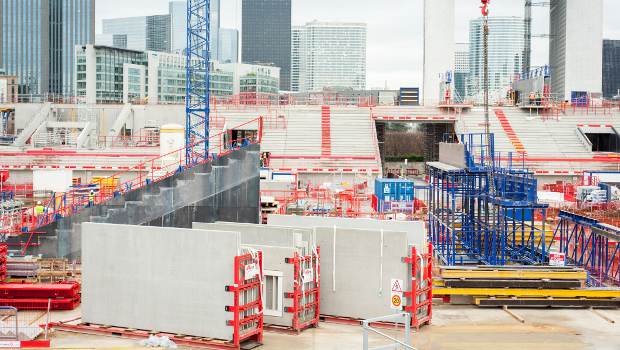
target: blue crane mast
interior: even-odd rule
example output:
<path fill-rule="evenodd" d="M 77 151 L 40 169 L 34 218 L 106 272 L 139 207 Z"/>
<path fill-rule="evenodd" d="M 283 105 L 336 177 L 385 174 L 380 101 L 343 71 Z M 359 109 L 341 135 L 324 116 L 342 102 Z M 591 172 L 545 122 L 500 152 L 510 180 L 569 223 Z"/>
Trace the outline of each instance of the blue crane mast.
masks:
<path fill-rule="evenodd" d="M 210 41 L 210 0 L 187 0 L 187 37 L 186 60 L 186 124 L 185 131 L 186 153 L 186 163 L 197 162 L 208 159 L 209 155 L 209 120 L 210 108 L 209 104 L 210 98 L 209 83 Z"/>

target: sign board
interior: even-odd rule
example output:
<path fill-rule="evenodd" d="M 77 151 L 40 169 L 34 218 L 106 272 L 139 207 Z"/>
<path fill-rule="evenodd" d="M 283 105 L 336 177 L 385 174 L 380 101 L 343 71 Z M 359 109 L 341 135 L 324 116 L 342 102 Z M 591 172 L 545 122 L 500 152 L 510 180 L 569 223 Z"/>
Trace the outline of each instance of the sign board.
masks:
<path fill-rule="evenodd" d="M 260 273 L 258 266 L 256 263 L 252 263 L 245 265 L 245 271 L 244 276 L 245 280 L 248 280 L 257 277 Z"/>
<path fill-rule="evenodd" d="M 554 252 L 550 252 L 549 255 L 549 265 L 552 266 L 556 266 L 561 267 L 565 266 L 565 255 L 564 253 Z"/>
<path fill-rule="evenodd" d="M 391 279 L 390 305 L 391 309 L 398 310 L 402 310 L 403 304 L 403 287 L 404 281 L 400 279 Z"/>
<path fill-rule="evenodd" d="M 307 268 L 303 270 L 303 278 L 302 282 L 304 283 L 308 283 L 313 282 L 314 278 L 314 274 L 312 269 L 311 268 Z"/>

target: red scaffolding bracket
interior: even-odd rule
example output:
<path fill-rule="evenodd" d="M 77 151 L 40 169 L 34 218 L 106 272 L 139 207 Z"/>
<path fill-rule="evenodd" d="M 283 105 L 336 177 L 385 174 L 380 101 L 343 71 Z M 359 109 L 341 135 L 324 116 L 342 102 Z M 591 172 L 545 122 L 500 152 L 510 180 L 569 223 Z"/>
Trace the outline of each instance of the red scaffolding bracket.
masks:
<path fill-rule="evenodd" d="M 302 256 L 296 253 L 293 258 L 287 258 L 285 262 L 289 264 L 293 264 L 294 272 L 293 292 L 285 293 L 285 297 L 293 300 L 293 306 L 285 308 L 285 312 L 293 314 L 293 321 L 291 326 L 291 330 L 298 334 L 305 329 L 312 327 L 318 327 L 320 312 L 320 248 L 318 247 L 310 255 Z"/>
<path fill-rule="evenodd" d="M 411 326 L 417 329 L 426 324 L 430 324 L 432 319 L 432 300 L 433 296 L 432 287 L 432 270 L 433 260 L 432 256 L 433 248 L 431 243 L 429 243 L 427 253 L 422 254 L 418 254 L 417 249 L 412 247 L 411 252 L 411 256 L 403 259 L 405 263 L 410 264 L 411 278 L 411 284 L 412 288 L 410 292 L 405 292 L 404 295 L 410 302 L 403 309 L 411 314 Z"/>
<path fill-rule="evenodd" d="M 233 313 L 233 319 L 226 322 L 228 325 L 233 327 L 233 339 L 232 344 L 235 348 L 239 348 L 242 342 L 254 341 L 261 344 L 263 337 L 263 319 L 262 282 L 261 277 L 263 273 L 262 252 L 258 251 L 255 253 L 247 254 L 235 257 L 234 266 L 234 285 L 226 287 L 226 290 L 233 293 L 234 305 L 225 307 L 226 311 Z"/>

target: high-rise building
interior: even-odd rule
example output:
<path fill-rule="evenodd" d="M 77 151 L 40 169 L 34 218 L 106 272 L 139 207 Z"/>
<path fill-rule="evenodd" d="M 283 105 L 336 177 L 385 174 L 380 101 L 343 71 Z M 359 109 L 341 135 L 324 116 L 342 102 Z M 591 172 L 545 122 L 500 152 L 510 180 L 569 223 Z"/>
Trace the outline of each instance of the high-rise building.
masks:
<path fill-rule="evenodd" d="M 559 98 L 567 100 L 572 99 L 578 99 L 590 93 L 600 93 L 602 88 L 603 20 L 603 0 L 590 0 L 585 4 L 579 1 L 551 0 L 550 5 L 550 31 L 549 60 L 551 71 L 551 93 Z"/>
<path fill-rule="evenodd" d="M 470 70 L 469 65 L 469 43 L 456 43 L 455 57 L 454 80 L 454 88 L 455 92 L 454 96 L 455 102 L 459 103 L 463 102 L 467 95 L 467 81 L 469 74 Z"/>
<path fill-rule="evenodd" d="M 603 45 L 603 74 L 602 78 L 603 88 L 603 97 L 610 98 L 620 95 L 620 40 L 604 40 Z"/>
<path fill-rule="evenodd" d="M 291 45 L 291 91 L 296 92 L 300 92 L 300 81 L 301 59 L 301 55 L 302 35 L 304 30 L 304 26 L 292 26 Z"/>
<path fill-rule="evenodd" d="M 242 0 L 242 62 L 254 64 L 271 64 L 280 68 L 280 90 L 291 90 L 291 28 L 292 0 Z"/>
<path fill-rule="evenodd" d="M 489 25 L 489 88 L 491 101 L 496 101 L 505 97 L 511 83 L 516 75 L 520 73 L 522 68 L 525 39 L 525 25 L 522 17 L 488 17 Z M 469 77 L 468 82 L 468 96 L 477 101 L 482 101 L 484 92 L 484 65 L 483 42 L 483 17 L 470 21 Z"/>
<path fill-rule="evenodd" d="M 187 45 L 187 1 L 170 1 L 169 6 L 169 12 L 171 23 L 171 51 L 174 53 L 183 53 Z"/>
<path fill-rule="evenodd" d="M 238 29 L 221 28 L 219 32 L 218 49 L 218 60 L 222 63 L 238 63 L 239 34 Z"/>
<path fill-rule="evenodd" d="M 73 91 L 74 69 L 75 63 L 74 46 L 93 43 L 95 38 L 95 0 L 0 0 L 0 66 L 10 75 L 17 76 L 20 94 L 36 95 L 49 93 L 71 95 Z"/>
<path fill-rule="evenodd" d="M 185 49 L 187 45 L 187 2 L 174 0 L 169 2 L 169 12 L 171 24 L 171 51 L 177 53 L 182 53 Z M 220 0 L 210 0 L 210 52 L 212 60 L 216 60 L 219 56 L 219 44 L 218 44 L 220 33 Z"/>
<path fill-rule="evenodd" d="M 302 91 L 319 91 L 325 88 L 350 88 L 356 90 L 364 90 L 366 86 L 366 52 L 367 32 L 366 23 L 320 22 L 315 21 L 307 23 L 304 27 L 297 27 L 292 32 L 293 41 L 292 50 L 292 87 Z"/>
<path fill-rule="evenodd" d="M 455 0 L 424 0 L 424 63 L 423 104 L 429 106 L 438 104 L 441 97 L 441 75 L 454 69 L 455 32 L 454 28 L 455 18 Z"/>
<path fill-rule="evenodd" d="M 103 34 L 97 36 L 97 44 L 110 44 L 110 36 L 112 39 L 111 44 L 117 47 L 132 50 L 143 51 L 147 50 L 152 51 L 169 52 L 171 45 L 171 24 L 170 15 L 156 15 L 154 16 L 144 16 L 109 19 L 103 19 L 102 24 Z M 121 46 L 116 46 L 116 44 L 125 44 Z"/>

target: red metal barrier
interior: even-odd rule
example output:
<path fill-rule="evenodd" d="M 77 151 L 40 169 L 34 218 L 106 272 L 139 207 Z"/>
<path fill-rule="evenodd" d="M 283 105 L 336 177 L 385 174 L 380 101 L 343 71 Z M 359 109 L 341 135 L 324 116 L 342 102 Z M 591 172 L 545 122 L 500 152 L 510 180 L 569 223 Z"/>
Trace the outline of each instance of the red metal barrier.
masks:
<path fill-rule="evenodd" d="M 64 298 L 73 299 L 81 294 L 80 284 L 77 282 L 64 282 L 62 283 L 41 284 L 19 283 L 14 283 L 0 284 L 0 297 L 8 299 L 12 299 L 29 298 L 33 299 Z"/>
<path fill-rule="evenodd" d="M 293 300 L 293 306 L 285 309 L 286 313 L 293 313 L 293 321 L 291 327 L 292 331 L 298 333 L 305 329 L 312 327 L 318 327 L 320 312 L 320 248 L 317 247 L 317 250 L 306 256 L 301 256 L 296 253 L 294 257 L 286 260 L 287 263 L 293 264 L 294 270 L 293 292 L 285 293 L 285 297 Z"/>
<path fill-rule="evenodd" d="M 254 254 L 247 254 L 235 257 L 234 266 L 234 285 L 226 287 L 226 290 L 233 293 L 234 304 L 225 307 L 226 311 L 233 313 L 233 319 L 228 321 L 227 324 L 233 327 L 233 337 L 232 346 L 239 347 L 242 342 L 254 340 L 259 343 L 263 340 L 263 314 L 262 285 L 263 267 L 262 252 L 258 251 Z"/>
<path fill-rule="evenodd" d="M 17 308 L 19 310 L 47 310 L 49 305 L 50 310 L 54 311 L 67 310 L 73 310 L 79 306 L 81 302 L 81 298 L 79 296 L 73 299 L 4 299 L 0 299 L 0 306 L 9 306 Z"/>
<path fill-rule="evenodd" d="M 431 323 L 432 317 L 432 301 L 433 297 L 432 290 L 432 269 L 433 261 L 432 256 L 433 248 L 431 243 L 428 244 L 428 252 L 423 254 L 418 254 L 417 249 L 412 246 L 411 256 L 405 259 L 405 262 L 411 265 L 410 269 L 411 273 L 412 290 L 403 294 L 411 301 L 404 309 L 411 314 L 411 326 L 419 330 L 422 325 Z"/>

